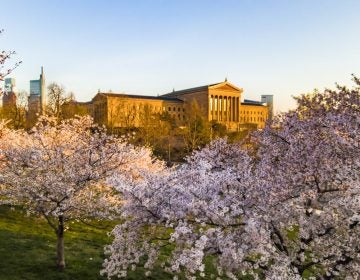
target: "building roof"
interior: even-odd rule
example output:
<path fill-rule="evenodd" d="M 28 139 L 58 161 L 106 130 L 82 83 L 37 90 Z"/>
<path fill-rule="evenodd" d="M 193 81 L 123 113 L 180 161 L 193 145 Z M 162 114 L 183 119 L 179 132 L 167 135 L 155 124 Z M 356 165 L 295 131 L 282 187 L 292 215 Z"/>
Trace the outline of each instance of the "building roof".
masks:
<path fill-rule="evenodd" d="M 88 102 L 74 102 L 80 105 L 90 105 L 93 103 L 90 101 L 86 101 Z"/>
<path fill-rule="evenodd" d="M 175 91 L 175 89 L 173 92 L 167 93 L 161 96 L 167 96 L 184 94 L 196 92 L 206 90 L 211 86 L 218 85 L 216 84 L 210 84 L 208 85 L 207 85 L 196 87 L 191 88 L 187 89 L 179 90 Z"/>
<path fill-rule="evenodd" d="M 259 101 L 250 100 L 248 99 L 244 99 L 244 102 L 241 103 L 241 105 L 246 105 L 261 106 L 266 106 L 266 104 Z"/>
<path fill-rule="evenodd" d="M 71 105 L 69 104 L 80 105 L 90 105 L 93 103 L 90 101 L 84 102 L 73 100 L 71 100 L 67 102 L 66 101 L 65 105 Z"/>
<path fill-rule="evenodd" d="M 205 85 L 203 86 L 195 87 L 187 89 L 179 90 L 164 94 L 164 95 L 161 96 L 174 96 L 192 93 L 202 91 L 210 89 L 208 88 L 213 88 L 220 87 L 226 85 L 231 87 L 236 90 L 241 91 L 243 90 L 233 85 L 225 80 L 224 82 L 217 83 Z"/>
<path fill-rule="evenodd" d="M 117 93 L 98 93 L 100 94 L 111 97 L 118 97 L 140 99 L 156 100 L 171 101 L 180 102 L 182 103 L 183 101 L 177 98 L 164 96 L 156 96 L 138 95 L 133 95 Z"/>

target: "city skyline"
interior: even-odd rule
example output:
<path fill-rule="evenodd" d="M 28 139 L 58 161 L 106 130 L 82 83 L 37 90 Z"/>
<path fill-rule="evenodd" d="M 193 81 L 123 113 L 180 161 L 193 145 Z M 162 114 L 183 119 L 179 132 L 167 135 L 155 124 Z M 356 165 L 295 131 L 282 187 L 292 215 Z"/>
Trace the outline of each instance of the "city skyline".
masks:
<path fill-rule="evenodd" d="M 255 2 L 247 1 L 182 1 L 177 2 L 155 1 L 108 1 L 104 3 L 97 1 L 78 2 L 64 1 L 60 3 L 47 1 L 28 2 L 24 1 L 13 1 L 1 4 L 5 12 L 0 21 L 0 27 L 6 30 L 0 39 L 4 49 L 15 50 L 17 54 L 12 61 L 21 60 L 25 62 L 8 77 L 16 78 L 18 89 L 29 91 L 29 81 L 37 77 L 40 67 L 45 66 L 48 84 L 53 81 L 64 85 L 67 91 L 73 91 L 78 101 L 90 101 L 98 89 L 131 94 L 160 95 L 171 91 L 220 82 L 226 78 L 233 83 L 241 86 L 249 99 L 256 99 L 263 94 L 274 94 L 275 111 L 284 111 L 294 106 L 291 96 L 311 91 L 315 88 L 334 87 L 335 83 L 351 85 L 351 74 L 360 69 L 360 40 L 356 35 L 360 28 L 360 21 L 356 13 L 360 4 L 355 1 L 342 2 L 338 1 L 307 1 L 288 3 L 284 1 Z"/>

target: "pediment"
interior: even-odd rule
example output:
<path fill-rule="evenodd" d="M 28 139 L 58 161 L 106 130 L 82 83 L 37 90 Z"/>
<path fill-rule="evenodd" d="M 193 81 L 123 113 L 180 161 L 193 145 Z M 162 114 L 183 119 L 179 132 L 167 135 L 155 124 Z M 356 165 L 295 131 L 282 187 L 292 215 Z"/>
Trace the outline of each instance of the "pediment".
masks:
<path fill-rule="evenodd" d="M 241 92 L 244 90 L 241 88 L 239 88 L 232 84 L 228 82 L 223 82 L 209 87 L 209 89 L 223 91 L 231 91 Z"/>

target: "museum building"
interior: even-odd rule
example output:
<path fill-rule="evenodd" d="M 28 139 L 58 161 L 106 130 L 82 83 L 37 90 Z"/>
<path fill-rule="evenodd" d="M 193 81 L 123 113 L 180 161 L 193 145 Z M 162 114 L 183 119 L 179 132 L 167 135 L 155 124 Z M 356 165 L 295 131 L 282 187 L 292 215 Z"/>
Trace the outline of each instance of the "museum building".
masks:
<path fill-rule="evenodd" d="M 110 92 L 103 92 L 99 91 L 91 101 L 83 104 L 87 107 L 95 122 L 114 128 L 129 127 L 139 127 L 143 118 L 147 118 L 151 114 L 160 113 L 167 113 L 175 120 L 179 126 L 186 120 L 187 114 L 191 113 L 187 108 L 192 103 L 196 102 L 207 119 L 225 125 L 228 130 L 233 131 L 239 131 L 245 128 L 251 127 L 259 129 L 263 128 L 268 118 L 272 118 L 273 104 L 271 95 L 262 96 L 262 100 L 271 100 L 266 103 L 241 98 L 244 90 L 226 81 L 198 87 L 175 91 L 163 95 L 155 96 L 119 94 Z"/>

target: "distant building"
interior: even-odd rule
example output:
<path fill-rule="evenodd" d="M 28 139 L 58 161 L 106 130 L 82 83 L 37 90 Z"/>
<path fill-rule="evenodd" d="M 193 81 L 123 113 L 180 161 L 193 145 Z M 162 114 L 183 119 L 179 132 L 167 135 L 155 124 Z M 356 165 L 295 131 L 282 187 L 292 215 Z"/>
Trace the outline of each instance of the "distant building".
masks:
<path fill-rule="evenodd" d="M 274 112 L 273 95 L 261 95 L 261 102 L 267 104 L 267 105 L 269 108 L 269 119 L 272 120 Z"/>
<path fill-rule="evenodd" d="M 222 124 L 229 130 L 234 131 L 238 131 L 250 128 L 255 129 L 264 127 L 265 123 L 269 116 L 269 106 L 262 102 L 246 100 L 241 102 L 242 89 L 226 81 L 218 83 L 171 92 L 160 96 L 133 95 L 98 92 L 96 96 L 89 102 L 85 104 L 96 122 L 107 126 L 113 128 L 127 127 L 132 126 L 137 127 L 141 126 L 141 119 L 144 115 L 144 111 L 156 113 L 166 113 L 172 117 L 179 125 L 184 120 L 189 112 L 186 111 L 187 105 L 193 102 L 197 103 L 208 120 Z"/>
<path fill-rule="evenodd" d="M 15 78 L 5 78 L 5 83 L 4 88 L 5 86 L 5 91 L 10 92 L 16 92 L 16 82 Z"/>
<path fill-rule="evenodd" d="M 41 71 L 40 78 L 37 80 L 30 80 L 30 94 L 28 97 L 28 110 L 26 116 L 26 123 L 27 127 L 31 127 L 35 124 L 37 119 L 39 115 L 47 113 L 46 112 L 46 96 L 45 77 L 43 67 L 41 67 Z"/>
<path fill-rule="evenodd" d="M 3 107 L 4 109 L 8 109 L 16 107 L 16 103 L 17 99 L 16 94 L 16 80 L 13 78 L 6 78 L 5 80 L 4 91 L 2 99 Z"/>
<path fill-rule="evenodd" d="M 46 96 L 45 77 L 43 67 L 41 67 L 41 71 L 40 78 L 37 80 L 30 80 L 30 94 L 28 100 L 28 104 L 29 112 L 31 112 L 31 114 L 44 114 L 46 109 Z"/>

